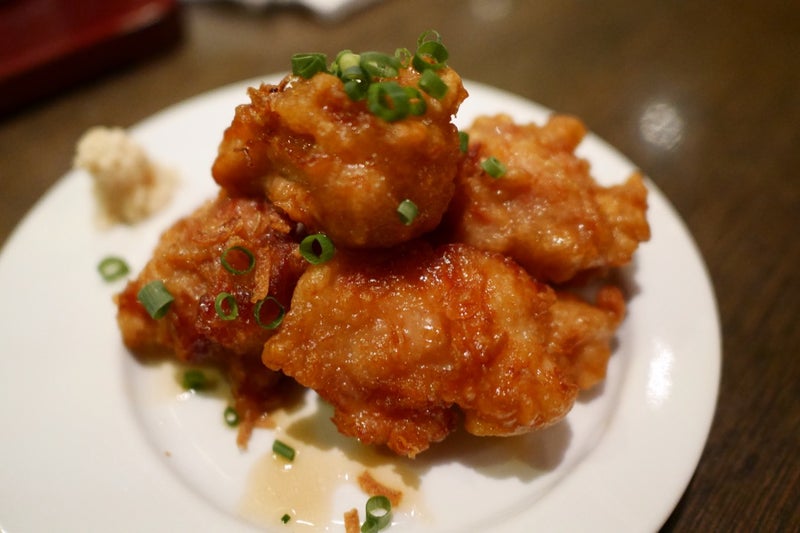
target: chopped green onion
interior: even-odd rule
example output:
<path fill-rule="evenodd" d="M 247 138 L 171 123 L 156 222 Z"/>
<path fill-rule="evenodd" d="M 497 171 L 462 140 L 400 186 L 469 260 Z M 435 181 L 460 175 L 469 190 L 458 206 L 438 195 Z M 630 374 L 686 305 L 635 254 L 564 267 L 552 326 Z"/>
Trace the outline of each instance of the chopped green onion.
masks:
<path fill-rule="evenodd" d="M 428 41 L 421 46 L 417 51 L 412 60 L 412 66 L 419 72 L 430 69 L 435 70 L 439 70 L 445 67 L 448 56 L 448 51 L 442 44 L 432 41 Z"/>
<path fill-rule="evenodd" d="M 430 30 L 425 32 L 419 37 L 417 50 L 412 59 L 412 66 L 419 72 L 429 69 L 438 70 L 446 66 L 446 62 L 449 57 L 449 53 L 446 47 L 442 43 L 441 36 L 435 30 Z"/>
<path fill-rule="evenodd" d="M 438 69 L 445 65 L 446 60 L 449 58 L 449 53 L 447 49 L 443 44 L 440 39 L 436 40 L 430 40 L 420 44 L 417 49 L 417 55 L 431 58 L 436 61 L 432 64 L 428 64 L 428 68 Z"/>
<path fill-rule="evenodd" d="M 380 118 L 389 122 L 397 121 L 406 117 L 409 113 L 409 100 L 408 95 L 404 88 L 396 82 L 392 81 L 374 83 L 369 86 L 367 95 L 368 107 L 371 112 Z"/>
<path fill-rule="evenodd" d="M 406 86 L 404 89 L 408 98 L 409 114 L 416 116 L 420 116 L 425 113 L 427 106 L 426 102 L 419 90 L 413 87 Z"/>
<path fill-rule="evenodd" d="M 398 48 L 395 52 L 395 57 L 399 62 L 401 68 L 406 68 L 410 66 L 413 55 L 408 48 Z"/>
<path fill-rule="evenodd" d="M 418 215 L 418 209 L 415 203 L 409 199 L 404 199 L 398 206 L 396 210 L 401 221 L 405 226 L 411 225 Z"/>
<path fill-rule="evenodd" d="M 351 81 L 355 81 L 360 83 L 369 84 L 370 78 L 367 72 L 359 66 L 357 65 L 348 68 L 341 73 L 340 77 L 344 82 Z"/>
<path fill-rule="evenodd" d="M 224 251 L 220 258 L 220 260 L 224 268 L 229 272 L 236 275 L 240 275 L 248 273 L 253 270 L 256 261 L 254 255 L 250 250 L 243 246 L 232 246 Z M 243 268 L 236 268 L 232 263 L 239 265 L 245 260 L 247 261 L 247 265 Z"/>
<path fill-rule="evenodd" d="M 324 233 L 317 233 L 305 237 L 301 242 L 299 246 L 299 252 L 310 264 L 320 264 L 326 262 L 332 258 L 335 253 L 335 248 L 333 242 Z"/>
<path fill-rule="evenodd" d="M 366 518 L 361 528 L 361 533 L 369 533 L 376 532 L 388 526 L 391 521 L 391 504 L 388 498 L 382 495 L 369 497 L 366 504 Z"/>
<path fill-rule="evenodd" d="M 469 134 L 463 131 L 458 131 L 459 139 L 459 147 L 461 152 L 464 153 L 468 152 Z"/>
<path fill-rule="evenodd" d="M 339 52 L 332 66 L 332 70 L 336 75 L 341 77 L 342 74 L 349 69 L 360 66 L 360 55 L 355 53 L 348 49 L 349 50 L 343 50 Z"/>
<path fill-rule="evenodd" d="M 331 71 L 340 78 L 343 82 L 345 92 L 351 100 L 358 101 L 365 98 L 370 81 L 370 75 L 361 67 L 361 55 L 356 54 L 349 50 L 343 50 L 338 54 L 331 67 Z"/>
<path fill-rule="evenodd" d="M 183 374 L 182 385 L 185 390 L 194 390 L 198 391 L 208 388 L 211 382 L 203 372 L 199 370 L 194 369 L 188 370 Z"/>
<path fill-rule="evenodd" d="M 283 457 L 289 461 L 293 461 L 295 457 L 295 451 L 292 447 L 277 439 L 273 443 L 272 450 L 275 454 Z"/>
<path fill-rule="evenodd" d="M 354 81 L 363 84 L 368 85 L 370 81 L 369 74 L 358 65 L 350 67 L 343 71 L 340 76 L 343 82 Z"/>
<path fill-rule="evenodd" d="M 140 303 L 144 306 L 150 316 L 154 319 L 160 319 L 165 315 L 174 299 L 161 280 L 154 280 L 145 285 L 138 291 L 137 298 Z"/>
<path fill-rule="evenodd" d="M 238 306 L 235 297 L 229 293 L 225 292 L 220 292 L 215 299 L 215 310 L 219 318 L 226 321 L 232 320 L 238 317 Z M 225 310 L 226 305 L 228 310 Z"/>
<path fill-rule="evenodd" d="M 264 329 L 271 330 L 276 329 L 282 322 L 286 312 L 284 306 L 275 298 L 271 296 L 267 296 L 267 297 L 257 302 L 254 311 L 254 317 L 259 326 Z M 263 304 L 266 302 L 270 302 L 277 306 L 277 315 L 273 320 L 267 323 L 264 323 L 261 318 Z"/>
<path fill-rule="evenodd" d="M 367 92 L 369 85 L 369 81 L 364 79 L 351 79 L 343 82 L 345 94 L 353 101 L 358 101 L 362 100 L 367 96 Z"/>
<path fill-rule="evenodd" d="M 236 427 L 239 423 L 240 420 L 239 415 L 233 407 L 229 406 L 225 410 L 223 415 L 225 423 L 230 427 Z"/>
<path fill-rule="evenodd" d="M 491 156 L 481 162 L 481 166 L 485 172 L 489 175 L 494 178 L 501 178 L 506 172 L 506 166 L 495 157 Z"/>
<path fill-rule="evenodd" d="M 419 83 L 420 88 L 431 96 L 437 99 L 441 99 L 448 92 L 448 87 L 446 84 L 433 70 L 428 69 L 423 71 Z"/>
<path fill-rule="evenodd" d="M 360 67 L 372 77 L 383 78 L 389 78 L 398 76 L 401 65 L 400 61 L 395 57 L 379 52 L 365 52 L 360 55 Z"/>
<path fill-rule="evenodd" d="M 347 68 L 339 77 L 342 79 L 345 92 L 350 99 L 354 101 L 359 101 L 366 98 L 370 80 L 369 74 L 357 65 Z"/>
<path fill-rule="evenodd" d="M 352 101 L 368 100 L 368 109 L 380 118 L 390 122 L 402 119 L 409 115 L 421 115 L 425 113 L 427 104 L 416 89 L 403 88 L 396 82 L 375 82 L 375 80 L 398 77 L 401 69 L 412 66 L 420 72 L 444 68 L 449 54 L 447 49 L 442 43 L 441 36 L 435 31 L 427 31 L 420 35 L 415 54 L 405 48 L 398 48 L 393 55 L 370 51 L 357 54 L 348 49 L 339 52 L 329 68 L 325 68 L 326 55 L 317 53 L 295 54 L 292 58 L 293 73 L 308 78 L 323 70 L 340 78 L 345 92 Z M 448 89 L 447 85 L 437 76 L 432 73 L 421 77 L 420 87 L 423 91 L 438 99 L 442 98 Z"/>
<path fill-rule="evenodd" d="M 293 74 L 308 79 L 320 72 L 326 71 L 327 56 L 321 53 L 299 53 L 293 55 L 291 59 L 292 70 Z"/>
<path fill-rule="evenodd" d="M 109 282 L 121 279 L 129 273 L 129 268 L 127 264 L 123 259 L 113 256 L 109 256 L 100 261 L 97 267 L 98 271 L 104 280 Z"/>
<path fill-rule="evenodd" d="M 282 523 L 286 524 L 287 523 L 289 522 L 291 518 L 289 514 L 284 514 L 281 518 Z"/>
<path fill-rule="evenodd" d="M 438 31 L 432 29 L 422 32 L 418 38 L 417 43 L 418 48 L 426 42 L 431 41 L 442 43 L 442 38 Z"/>
<path fill-rule="evenodd" d="M 442 99 L 449 87 L 432 72 L 445 67 L 450 54 L 437 31 L 429 30 L 418 36 L 416 52 L 412 52 L 406 48 L 398 48 L 393 55 L 370 51 L 358 54 L 348 50 L 340 51 L 330 66 L 326 67 L 327 55 L 320 53 L 299 53 L 293 55 L 291 61 L 293 74 L 309 79 L 319 72 L 327 72 L 340 78 L 345 92 L 352 101 L 360 101 L 366 98 L 370 112 L 389 122 L 403 119 L 410 114 L 421 115 L 425 113 L 427 105 L 422 96 L 403 88 L 396 82 L 373 82 L 377 79 L 396 78 L 401 69 L 411 67 L 424 74 L 419 85 L 422 90 L 436 99 Z"/>

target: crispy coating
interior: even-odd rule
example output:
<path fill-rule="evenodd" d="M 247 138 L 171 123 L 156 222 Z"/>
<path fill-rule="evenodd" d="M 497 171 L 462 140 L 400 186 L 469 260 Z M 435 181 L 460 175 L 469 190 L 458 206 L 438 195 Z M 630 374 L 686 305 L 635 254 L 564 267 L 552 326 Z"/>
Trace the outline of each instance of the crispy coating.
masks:
<path fill-rule="evenodd" d="M 611 342 L 615 333 L 625 314 L 625 303 L 623 294 L 617 286 L 607 285 L 599 288 L 594 298 L 596 303 L 591 304 L 576 295 L 559 290 L 557 300 L 550 310 L 552 321 L 559 326 L 553 329 L 553 343 L 558 346 L 562 356 L 560 364 L 581 390 L 588 390 L 605 379 L 608 362 L 612 352 Z"/>
<path fill-rule="evenodd" d="M 310 267 L 298 282 L 290 309 L 278 333 L 266 342 L 262 361 L 271 369 L 280 370 L 316 391 L 336 408 L 333 420 L 341 432 L 372 444 L 385 444 L 398 454 L 413 456 L 441 440 L 455 428 L 460 417 L 468 431 L 477 435 L 514 435 L 558 422 L 571 408 L 578 392 L 576 363 L 587 346 L 608 349 L 608 344 L 620 317 L 586 304 L 569 306 L 558 313 L 552 313 L 558 295 L 546 285 L 535 281 L 509 258 L 456 243 L 435 248 L 417 241 L 399 249 L 383 253 L 339 253 L 326 264 Z M 610 317 L 605 324 L 594 315 Z M 589 325 L 601 327 L 590 331 Z"/>
<path fill-rule="evenodd" d="M 468 130 L 470 142 L 469 152 L 457 181 L 456 191 L 443 225 L 447 239 L 510 255 L 538 279 L 558 283 L 566 282 L 580 274 L 621 266 L 629 262 L 640 242 L 649 239 L 649 226 L 646 219 L 646 191 L 641 175 L 635 172 L 624 184 L 601 188 L 590 174 L 589 163 L 573 153 L 587 131 L 578 119 L 562 115 L 553 115 L 544 126 L 515 124 L 507 115 L 479 117 Z M 481 162 L 492 155 L 508 168 L 501 178 L 492 178 L 481 167 Z"/>
<path fill-rule="evenodd" d="M 259 327 L 253 314 L 256 302 L 269 294 L 288 306 L 293 288 L 305 265 L 292 238 L 293 227 L 265 200 L 230 198 L 223 193 L 173 225 L 161 237 L 153 256 L 136 279 L 130 281 L 116 300 L 118 307 L 117 319 L 125 345 L 140 357 L 170 356 L 183 363 L 218 366 L 230 382 L 245 434 L 264 410 L 263 405 L 280 376 L 265 368 L 259 360 L 263 344 L 273 332 Z M 138 290 L 147 283 L 158 279 L 162 280 L 174 299 L 166 315 L 158 320 L 152 319 L 137 299 Z M 252 251 L 256 259 L 254 270 L 246 274 L 234 275 L 223 268 L 220 258 L 224 250 L 234 246 L 243 246 Z M 239 316 L 234 322 L 219 319 L 215 310 L 215 298 L 221 292 L 231 293 L 237 301 Z"/>
<path fill-rule="evenodd" d="M 458 73 L 446 67 L 437 73 L 449 87 L 441 101 L 423 94 L 427 109 L 424 115 L 388 122 L 371 113 L 364 101 L 353 101 L 345 93 L 340 78 L 322 72 L 309 79 L 289 75 L 278 85 L 264 85 L 249 90 L 251 103 L 237 107 L 234 119 L 224 134 L 212 171 L 215 180 L 233 195 L 265 195 L 287 213 L 292 220 L 303 223 L 310 231 L 327 233 L 339 247 L 371 248 L 386 247 L 407 241 L 431 230 L 438 225 L 452 195 L 461 157 L 457 129 L 451 121 L 466 93 Z M 411 225 L 404 225 L 397 216 L 396 208 L 405 199 L 413 200 L 420 214 Z M 420 75 L 412 69 L 402 69 L 397 80 L 402 86 L 416 86 Z"/>
<path fill-rule="evenodd" d="M 344 521 L 345 533 L 358 533 L 361 531 L 359 513 L 357 508 L 352 508 L 344 513 Z"/>

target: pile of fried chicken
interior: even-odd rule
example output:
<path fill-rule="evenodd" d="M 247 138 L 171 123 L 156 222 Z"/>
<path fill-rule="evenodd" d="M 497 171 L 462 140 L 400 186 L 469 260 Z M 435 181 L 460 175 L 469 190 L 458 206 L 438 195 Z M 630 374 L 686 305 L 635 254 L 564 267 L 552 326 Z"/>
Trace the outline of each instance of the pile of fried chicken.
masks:
<path fill-rule="evenodd" d="M 237 106 L 231 125 L 225 130 L 211 174 L 220 187 L 218 196 L 166 230 L 144 270 L 117 297 L 119 325 L 125 345 L 141 358 L 168 355 L 185 364 L 218 366 L 226 375 L 245 429 L 276 405 L 281 381 L 289 378 L 314 390 L 334 408 L 333 420 L 340 432 L 368 444 L 385 445 L 398 454 L 413 457 L 461 426 L 480 437 L 516 435 L 552 425 L 568 414 L 578 394 L 604 380 L 613 337 L 626 312 L 623 293 L 607 278 L 611 270 L 629 263 L 640 242 L 648 240 L 647 191 L 638 172 L 618 186 L 602 187 L 591 176 L 589 163 L 574 153 L 587 130 L 577 118 L 554 114 L 544 125 L 518 124 L 506 115 L 480 117 L 461 133 L 452 121 L 467 93 L 453 68 L 423 54 L 430 68 L 406 60 L 392 74 L 372 75 L 369 83 L 392 83 L 410 94 L 416 111 L 400 118 L 378 116 L 367 99 L 354 97 L 342 75 L 327 68 L 309 75 L 289 74 L 279 84 L 249 88 L 250 103 Z M 163 318 L 151 318 L 136 297 L 139 290 L 151 280 L 161 280 L 175 299 Z M 336 248 L 331 259 L 310 263 L 299 251 L 300 240 L 315 233 L 327 236 Z M 235 274 L 221 265 L 220 257 L 229 249 L 249 249 L 254 259 L 252 270 Z M 255 309 L 267 296 L 286 313 L 278 327 L 265 328 Z M 215 297 L 223 292 L 233 296 L 239 311 L 236 320 L 224 320 L 215 309 Z M 422 80 L 430 69 L 446 88 L 428 92 Z M 572 290 L 591 281 L 599 286 L 588 302 Z M 414 206 L 412 218 L 398 216 L 399 204 Z"/>

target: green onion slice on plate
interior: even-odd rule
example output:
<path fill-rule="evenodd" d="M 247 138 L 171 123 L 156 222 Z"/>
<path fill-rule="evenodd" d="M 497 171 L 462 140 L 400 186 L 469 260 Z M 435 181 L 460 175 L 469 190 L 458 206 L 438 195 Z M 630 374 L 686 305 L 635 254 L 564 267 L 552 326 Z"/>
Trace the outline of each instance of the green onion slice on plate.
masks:
<path fill-rule="evenodd" d="M 185 370 L 183 376 L 182 383 L 183 389 L 190 390 L 200 391 L 208 388 L 211 382 L 203 371 L 195 369 Z"/>
<path fill-rule="evenodd" d="M 114 256 L 109 256 L 100 261 L 97 267 L 98 271 L 103 279 L 108 282 L 115 281 L 124 277 L 129 273 L 129 268 L 126 262 L 121 258 Z"/>
<path fill-rule="evenodd" d="M 366 504 L 366 519 L 361 528 L 362 533 L 369 533 L 376 532 L 388 526 L 391 521 L 391 504 L 388 498 L 382 495 L 369 497 Z"/>
<path fill-rule="evenodd" d="M 225 423 L 230 427 L 236 427 L 239 423 L 240 420 L 239 415 L 233 407 L 229 406 L 225 410 L 223 416 Z"/>
<path fill-rule="evenodd" d="M 295 457 L 296 452 L 292 447 L 278 439 L 275 439 L 272 446 L 272 450 L 275 454 L 280 456 L 284 458 L 289 461 L 293 461 Z"/>

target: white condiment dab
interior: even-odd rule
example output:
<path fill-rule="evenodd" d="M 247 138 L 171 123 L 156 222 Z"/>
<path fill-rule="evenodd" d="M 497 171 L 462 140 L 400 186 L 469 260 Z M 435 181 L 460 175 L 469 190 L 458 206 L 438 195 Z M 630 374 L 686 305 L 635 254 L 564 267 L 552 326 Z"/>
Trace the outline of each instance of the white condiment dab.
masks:
<path fill-rule="evenodd" d="M 93 188 L 98 204 L 99 222 L 104 225 L 111 225 L 117 223 L 133 224 L 147 218 L 166 205 L 171 196 L 177 181 L 175 172 L 150 160 L 143 148 L 139 145 L 121 128 L 111 128 L 96 126 L 86 131 L 78 141 L 73 166 L 88 172 L 93 177 Z"/>

